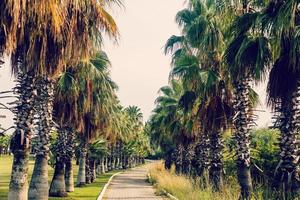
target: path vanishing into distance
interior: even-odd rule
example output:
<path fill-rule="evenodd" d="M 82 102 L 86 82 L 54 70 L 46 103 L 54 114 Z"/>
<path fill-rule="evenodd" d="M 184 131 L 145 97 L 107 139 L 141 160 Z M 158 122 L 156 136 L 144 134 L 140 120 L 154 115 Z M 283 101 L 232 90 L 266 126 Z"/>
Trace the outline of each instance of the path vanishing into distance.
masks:
<path fill-rule="evenodd" d="M 148 164 L 143 166 L 134 168 L 125 172 L 122 173 L 115 176 L 111 182 L 105 194 L 103 199 L 106 200 L 161 200 L 165 199 L 165 198 L 158 196 L 155 195 L 155 190 L 151 184 L 147 182 L 146 183 L 147 178 L 148 168 L 150 164 Z"/>

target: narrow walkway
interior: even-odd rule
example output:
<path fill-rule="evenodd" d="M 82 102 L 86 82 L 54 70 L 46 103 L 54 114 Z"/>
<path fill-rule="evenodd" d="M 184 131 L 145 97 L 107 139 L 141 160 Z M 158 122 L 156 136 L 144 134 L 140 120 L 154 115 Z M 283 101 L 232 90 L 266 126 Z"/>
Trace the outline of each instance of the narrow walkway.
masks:
<path fill-rule="evenodd" d="M 114 177 L 105 194 L 104 197 L 105 200 L 162 200 L 163 198 L 155 195 L 155 190 L 150 184 L 146 182 L 148 170 L 147 169 L 148 165 L 144 165 L 146 166 L 139 167 L 129 170 Z"/>

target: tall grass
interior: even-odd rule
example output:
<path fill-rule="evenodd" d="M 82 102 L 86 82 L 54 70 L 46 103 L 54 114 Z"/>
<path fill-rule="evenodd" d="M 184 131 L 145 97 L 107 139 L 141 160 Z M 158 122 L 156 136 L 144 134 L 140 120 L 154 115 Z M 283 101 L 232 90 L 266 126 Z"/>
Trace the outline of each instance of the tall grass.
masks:
<path fill-rule="evenodd" d="M 196 179 L 176 174 L 173 166 L 170 171 L 165 169 L 163 162 L 156 162 L 149 166 L 150 180 L 149 180 L 156 188 L 159 195 L 163 194 L 165 191 L 171 194 L 181 200 L 235 200 L 239 199 L 239 186 L 237 182 L 236 177 L 229 176 L 224 180 L 224 184 L 220 192 L 214 192 L 210 186 L 206 187 L 203 187 L 203 183 L 200 179 Z M 255 200 L 277 200 L 276 193 L 269 188 L 260 184 L 254 184 L 254 189 L 252 199 Z"/>
<path fill-rule="evenodd" d="M 162 162 L 152 164 L 149 171 L 150 175 L 150 181 L 155 185 L 158 194 L 162 194 L 164 190 L 181 200 L 187 200 L 185 199 L 194 200 L 200 200 L 198 199 L 207 200 L 231 200 L 238 199 L 239 192 L 238 185 L 234 179 L 230 180 L 230 184 L 225 184 L 222 190 L 222 192 L 216 193 L 212 191 L 212 188 L 208 187 L 204 189 L 200 188 L 201 183 L 200 179 L 195 180 L 191 178 L 181 175 L 176 175 L 174 168 L 169 171 L 164 168 L 163 162 Z"/>

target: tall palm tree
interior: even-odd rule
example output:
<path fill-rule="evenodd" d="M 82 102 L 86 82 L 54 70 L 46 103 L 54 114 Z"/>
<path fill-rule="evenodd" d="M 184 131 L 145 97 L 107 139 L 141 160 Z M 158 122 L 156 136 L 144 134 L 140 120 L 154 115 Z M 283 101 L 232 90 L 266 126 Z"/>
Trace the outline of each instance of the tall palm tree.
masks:
<path fill-rule="evenodd" d="M 116 101 L 115 92 L 116 84 L 110 79 L 108 70 L 109 62 L 105 52 L 100 52 L 95 55 L 95 58 L 90 59 L 89 62 L 82 63 L 77 67 L 70 69 L 60 78 L 58 88 L 56 108 L 59 110 L 65 110 L 65 112 L 57 112 L 58 123 L 62 128 L 67 125 L 82 134 L 81 141 L 82 150 L 80 158 L 80 168 L 79 172 L 78 185 L 81 185 L 85 183 L 85 164 L 87 149 L 87 144 L 99 135 L 105 135 L 105 131 L 110 125 L 113 113 L 112 111 Z M 75 120 L 78 123 L 74 123 Z"/>
<path fill-rule="evenodd" d="M 74 154 L 75 142 L 75 131 L 77 127 L 75 122 L 77 122 L 77 112 L 78 110 L 77 101 L 79 94 L 79 84 L 76 78 L 75 73 L 76 71 L 72 68 L 68 68 L 68 70 L 61 75 L 58 81 L 55 90 L 54 111 L 54 116 L 55 122 L 58 126 L 58 130 L 59 134 L 57 148 L 61 150 L 56 152 L 58 154 L 56 158 L 60 166 L 64 166 L 65 168 L 64 174 L 62 174 L 63 170 L 58 167 L 58 175 L 53 178 L 52 182 L 58 182 L 58 187 L 54 187 L 56 191 L 53 191 L 52 183 L 51 184 L 49 193 L 50 195 L 61 196 L 58 194 L 63 194 L 66 192 L 73 192 L 74 190 L 73 170 L 72 163 L 72 159 Z M 64 154 L 60 155 L 59 152 L 64 152 Z M 64 183 L 66 188 L 61 187 Z M 54 173 L 56 175 L 56 169 Z M 60 136 L 62 133 L 62 137 Z"/>
<path fill-rule="evenodd" d="M 251 128 L 254 124 L 253 119 L 253 105 L 250 98 L 251 82 L 255 81 L 258 82 L 263 80 L 269 68 L 272 58 L 269 40 L 260 30 L 261 24 L 257 22 L 260 15 L 258 11 L 253 13 L 247 13 L 237 17 L 232 27 L 233 34 L 233 38 L 228 45 L 224 56 L 227 64 L 227 67 L 232 78 L 234 89 L 234 110 L 235 112 L 233 122 L 234 133 L 237 145 L 237 166 L 238 170 L 237 174 L 241 190 L 241 199 L 250 199 L 252 191 L 252 184 L 250 168 L 251 164 L 250 155 L 250 132 Z"/>
<path fill-rule="evenodd" d="M 274 126 L 279 129 L 281 133 L 280 140 L 280 160 L 275 171 L 274 182 L 274 187 L 283 195 L 278 198 L 288 198 L 299 193 L 300 184 L 299 175 L 299 149 L 297 139 L 300 125 L 299 122 L 299 85 L 300 81 L 299 72 L 300 67 L 299 62 L 299 55 L 300 51 L 299 46 L 299 21 L 298 2 L 293 0 L 291 1 L 271 1 L 263 12 L 261 20 L 264 26 L 264 30 L 273 38 L 275 61 L 271 70 L 267 89 L 268 97 L 268 102 L 276 113 L 277 120 Z"/>

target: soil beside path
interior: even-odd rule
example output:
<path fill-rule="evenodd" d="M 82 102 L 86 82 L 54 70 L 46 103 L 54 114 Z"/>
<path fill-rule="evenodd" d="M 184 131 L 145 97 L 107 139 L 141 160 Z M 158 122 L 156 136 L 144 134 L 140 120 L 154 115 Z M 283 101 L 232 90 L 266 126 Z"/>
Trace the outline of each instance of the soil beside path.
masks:
<path fill-rule="evenodd" d="M 163 200 L 164 198 L 155 195 L 155 190 L 152 186 L 151 184 L 146 182 L 149 165 L 151 165 L 152 164 L 148 164 L 143 166 L 132 169 L 120 174 L 115 176 L 111 182 L 104 196 L 104 200 Z"/>

